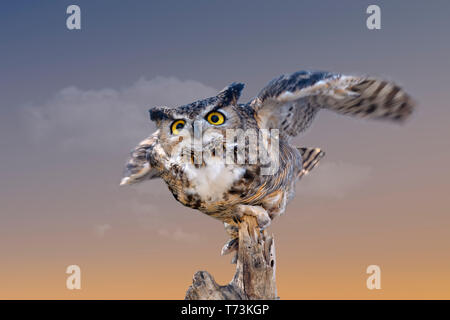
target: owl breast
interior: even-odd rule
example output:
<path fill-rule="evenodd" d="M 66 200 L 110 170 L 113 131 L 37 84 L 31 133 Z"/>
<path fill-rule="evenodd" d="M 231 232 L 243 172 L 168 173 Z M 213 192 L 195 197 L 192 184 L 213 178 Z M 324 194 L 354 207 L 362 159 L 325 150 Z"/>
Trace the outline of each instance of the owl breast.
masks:
<path fill-rule="evenodd" d="M 246 172 L 245 166 L 240 166 L 232 164 L 226 164 L 222 159 L 214 158 L 209 159 L 207 163 L 204 163 L 200 166 L 190 163 L 176 165 L 169 176 L 165 175 L 163 177 L 170 189 L 176 199 L 184 205 L 207 213 L 211 213 L 220 211 L 226 214 L 227 209 L 232 207 L 239 198 L 239 195 L 233 193 L 232 189 L 242 178 Z"/>
<path fill-rule="evenodd" d="M 233 165 L 225 165 L 224 161 L 212 159 L 205 165 L 198 168 L 191 164 L 186 164 L 184 171 L 189 184 L 185 190 L 187 194 L 197 195 L 201 201 L 208 203 L 209 202 L 224 201 L 224 195 L 229 191 L 233 184 L 241 178 L 246 170 L 242 167 L 238 167 Z"/>

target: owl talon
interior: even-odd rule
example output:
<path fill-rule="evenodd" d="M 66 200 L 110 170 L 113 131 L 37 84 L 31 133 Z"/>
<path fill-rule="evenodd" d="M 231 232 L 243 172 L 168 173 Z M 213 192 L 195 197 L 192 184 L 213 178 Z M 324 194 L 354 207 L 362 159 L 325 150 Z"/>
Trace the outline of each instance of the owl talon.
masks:
<path fill-rule="evenodd" d="M 241 223 L 242 221 L 241 216 L 239 216 L 235 215 L 234 217 L 233 215 L 233 221 L 237 224 Z"/>
<path fill-rule="evenodd" d="M 234 239 L 229 240 L 223 247 L 221 251 L 221 256 L 226 255 L 234 251 L 237 251 L 238 247 L 238 242 L 239 244 L 238 238 L 234 238 Z"/>
<path fill-rule="evenodd" d="M 225 231 L 228 233 L 231 239 L 238 238 L 239 233 L 239 229 L 238 229 L 237 225 L 234 225 L 224 222 Z"/>

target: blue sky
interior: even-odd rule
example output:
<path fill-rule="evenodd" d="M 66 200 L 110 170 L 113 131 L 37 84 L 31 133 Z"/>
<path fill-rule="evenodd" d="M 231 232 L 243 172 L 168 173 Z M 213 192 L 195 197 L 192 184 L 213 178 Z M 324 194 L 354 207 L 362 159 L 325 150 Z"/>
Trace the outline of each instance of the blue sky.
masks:
<path fill-rule="evenodd" d="M 0 25 L 2 73 L 0 87 L 4 93 L 2 106 L 46 98 L 56 90 L 71 85 L 87 88 L 118 87 L 128 84 L 141 76 L 151 78 L 158 75 L 197 80 L 219 88 L 234 80 L 248 82 L 246 97 L 253 96 L 262 85 L 277 74 L 307 68 L 355 72 L 383 71 L 379 66 L 379 60 L 393 72 L 422 57 L 425 51 L 428 56 L 443 59 L 438 52 L 449 47 L 445 37 L 450 23 L 446 16 L 449 5 L 447 1 L 433 2 L 433 8 L 420 1 L 375 1 L 382 6 L 382 31 L 369 32 L 365 27 L 365 9 L 370 1 L 139 1 L 18 1 L 3 2 L 0 16 Z M 66 6 L 77 3 L 82 9 L 82 31 L 70 31 L 65 28 Z M 20 87 L 22 94 L 16 94 Z"/>

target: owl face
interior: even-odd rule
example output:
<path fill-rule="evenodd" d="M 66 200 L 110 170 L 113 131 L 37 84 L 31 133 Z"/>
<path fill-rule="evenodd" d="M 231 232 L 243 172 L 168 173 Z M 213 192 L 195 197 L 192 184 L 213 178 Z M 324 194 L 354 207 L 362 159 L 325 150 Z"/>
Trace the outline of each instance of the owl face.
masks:
<path fill-rule="evenodd" d="M 224 89 L 216 96 L 174 108 L 164 107 L 157 107 L 150 110 L 151 119 L 156 122 L 159 132 L 159 139 L 166 154 L 173 155 L 186 147 L 191 146 L 195 143 L 197 144 L 195 148 L 201 147 L 203 149 L 214 144 L 224 142 L 227 130 L 241 128 L 245 125 L 246 119 L 242 116 L 241 107 L 236 103 L 243 86 L 240 84 L 232 84 Z"/>

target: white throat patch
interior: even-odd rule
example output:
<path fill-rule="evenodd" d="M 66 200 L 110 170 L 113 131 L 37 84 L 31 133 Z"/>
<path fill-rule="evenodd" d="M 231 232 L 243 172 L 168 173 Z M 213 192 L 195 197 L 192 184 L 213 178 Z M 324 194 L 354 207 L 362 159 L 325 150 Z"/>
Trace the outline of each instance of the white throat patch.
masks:
<path fill-rule="evenodd" d="M 192 186 L 186 191 L 189 193 L 198 194 L 202 200 L 207 202 L 212 201 L 217 201 L 222 199 L 223 194 L 229 190 L 233 183 L 242 177 L 246 168 L 238 167 L 232 164 L 226 165 L 222 159 L 211 157 L 204 166 L 197 168 L 192 164 L 189 163 L 184 165 L 184 171 Z"/>

